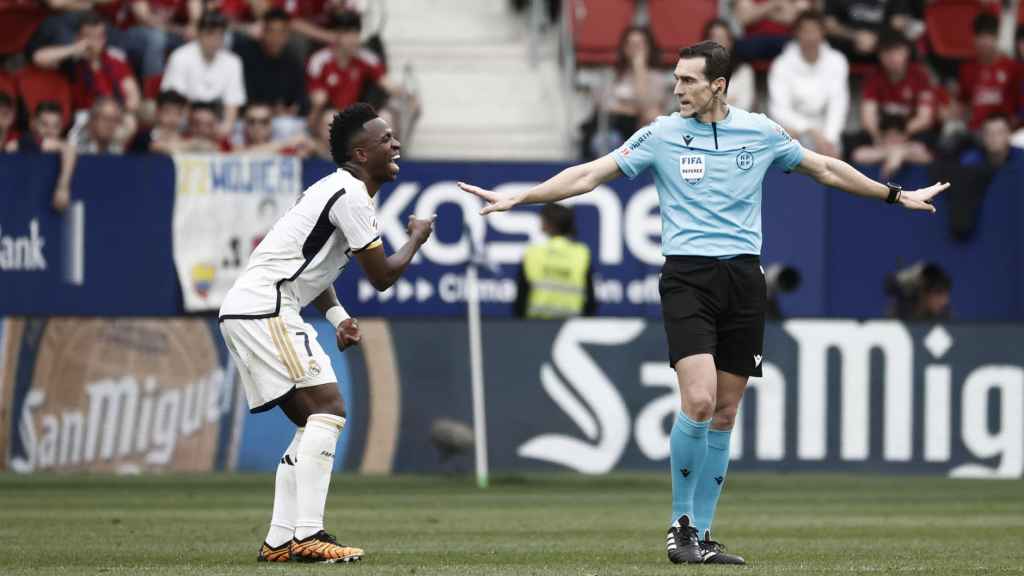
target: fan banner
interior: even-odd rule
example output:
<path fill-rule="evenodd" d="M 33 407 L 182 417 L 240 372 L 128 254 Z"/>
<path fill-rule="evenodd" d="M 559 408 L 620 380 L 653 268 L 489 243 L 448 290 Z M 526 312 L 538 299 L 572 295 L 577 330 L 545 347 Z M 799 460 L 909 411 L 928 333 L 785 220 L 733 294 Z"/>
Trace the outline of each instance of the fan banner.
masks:
<path fill-rule="evenodd" d="M 173 257 L 181 287 L 184 311 L 189 312 L 217 311 L 227 292 L 245 268 L 249 255 L 273 225 L 294 203 L 302 189 L 301 163 L 297 158 L 280 156 L 236 156 L 176 155 L 174 159 L 176 179 L 176 187 L 173 217 Z"/>

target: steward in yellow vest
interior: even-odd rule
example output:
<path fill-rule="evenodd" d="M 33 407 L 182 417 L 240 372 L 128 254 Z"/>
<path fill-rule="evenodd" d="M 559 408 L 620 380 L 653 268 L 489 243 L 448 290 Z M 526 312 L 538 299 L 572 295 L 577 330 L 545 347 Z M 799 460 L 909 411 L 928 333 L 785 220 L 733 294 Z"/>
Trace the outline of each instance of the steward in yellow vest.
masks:
<path fill-rule="evenodd" d="M 574 215 L 569 208 L 554 203 L 543 206 L 541 213 L 542 230 L 549 238 L 544 242 L 530 246 L 526 251 L 518 281 L 518 290 L 515 311 L 517 316 L 541 319 L 556 319 L 582 315 L 592 315 L 596 307 L 594 302 L 589 247 L 572 239 L 575 233 Z"/>

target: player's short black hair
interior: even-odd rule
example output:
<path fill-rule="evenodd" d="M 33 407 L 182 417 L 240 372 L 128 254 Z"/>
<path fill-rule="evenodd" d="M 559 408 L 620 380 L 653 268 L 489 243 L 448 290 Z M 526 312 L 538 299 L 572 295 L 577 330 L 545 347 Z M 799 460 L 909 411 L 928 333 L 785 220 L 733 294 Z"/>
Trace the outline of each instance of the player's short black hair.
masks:
<path fill-rule="evenodd" d="M 709 82 L 721 77 L 726 79 L 726 93 L 732 70 L 731 56 L 729 52 L 724 46 L 712 41 L 703 41 L 696 44 L 683 48 L 679 52 L 679 59 L 703 58 L 705 62 L 705 76 Z"/>
<path fill-rule="evenodd" d="M 798 30 L 803 23 L 810 22 L 816 23 L 819 27 L 824 28 L 825 24 L 825 16 L 819 11 L 811 9 L 813 10 L 805 10 L 798 15 L 794 23 L 793 28 L 794 31 Z"/>
<path fill-rule="evenodd" d="M 999 21 L 998 17 L 991 13 L 987 12 L 981 12 L 974 18 L 973 25 L 973 31 L 974 35 L 981 35 L 985 34 L 994 35 L 998 35 L 999 25 Z"/>
<path fill-rule="evenodd" d="M 899 47 L 906 47 L 908 50 L 912 48 L 912 44 L 904 34 L 897 30 L 891 28 L 887 28 L 880 33 L 878 43 L 878 51 L 880 52 Z"/>
<path fill-rule="evenodd" d="M 376 111 L 371 105 L 361 102 L 349 106 L 335 115 L 330 128 L 330 147 L 333 160 L 339 167 L 350 159 L 349 150 L 352 138 L 364 130 L 364 125 L 378 116 Z"/>
<path fill-rule="evenodd" d="M 13 97 L 8 93 L 0 90 L 0 108 L 4 108 L 9 107 L 14 108 L 14 101 Z"/>
<path fill-rule="evenodd" d="M 160 107 L 166 105 L 176 105 L 184 107 L 188 105 L 188 99 L 180 93 L 174 90 L 167 90 L 160 92 L 157 98 L 157 106 Z"/>
<path fill-rule="evenodd" d="M 540 214 L 542 222 L 546 225 L 553 231 L 555 235 L 573 237 L 576 235 L 574 213 L 572 209 L 563 205 L 552 203 L 548 203 L 543 206 Z"/>
<path fill-rule="evenodd" d="M 100 15 L 92 11 L 87 11 L 78 20 L 76 30 L 80 32 L 83 28 L 92 27 L 99 25 L 104 25 L 104 21 Z"/>
<path fill-rule="evenodd" d="M 283 8 L 275 7 L 266 12 L 263 17 L 263 22 L 266 24 L 277 21 L 289 23 L 291 19 L 291 17 Z"/>
<path fill-rule="evenodd" d="M 227 30 L 228 24 L 226 17 L 220 11 L 208 11 L 203 13 L 198 22 L 198 31 L 219 30 Z"/>
<path fill-rule="evenodd" d="M 358 32 L 362 30 L 362 19 L 359 13 L 348 10 L 342 12 L 333 14 L 330 18 L 328 28 L 332 30 L 341 32 L 348 31 L 354 31 Z"/>
<path fill-rule="evenodd" d="M 51 100 L 43 100 L 36 105 L 33 116 L 37 118 L 43 114 L 48 113 L 55 113 L 63 117 L 63 110 L 58 102 Z"/>

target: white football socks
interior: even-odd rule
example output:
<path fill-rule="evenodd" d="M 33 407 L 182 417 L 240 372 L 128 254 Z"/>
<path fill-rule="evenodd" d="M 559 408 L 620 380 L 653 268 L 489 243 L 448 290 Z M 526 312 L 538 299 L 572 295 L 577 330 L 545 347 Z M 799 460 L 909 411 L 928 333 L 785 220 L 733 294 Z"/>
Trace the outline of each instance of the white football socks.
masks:
<path fill-rule="evenodd" d="M 345 418 L 329 414 L 313 414 L 308 419 L 298 449 L 298 461 L 295 467 L 297 506 L 294 537 L 298 541 L 308 537 L 323 529 L 324 510 L 334 462 L 337 442 L 345 423 Z"/>
<path fill-rule="evenodd" d="M 275 548 L 290 541 L 293 536 L 296 516 L 296 489 L 295 466 L 299 446 L 303 433 L 303 428 L 298 428 L 277 467 L 275 483 L 275 492 L 271 526 L 265 541 L 268 545 Z"/>

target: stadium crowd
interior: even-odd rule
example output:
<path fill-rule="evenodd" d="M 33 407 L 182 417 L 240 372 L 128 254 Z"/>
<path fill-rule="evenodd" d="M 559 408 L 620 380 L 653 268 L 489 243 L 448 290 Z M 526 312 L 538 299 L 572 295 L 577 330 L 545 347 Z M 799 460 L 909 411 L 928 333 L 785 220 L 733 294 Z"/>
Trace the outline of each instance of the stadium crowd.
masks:
<path fill-rule="evenodd" d="M 1014 2 L 977 0 L 972 25 L 973 37 L 967 39 L 970 56 L 955 59 L 934 45 L 925 25 L 929 0 L 733 0 L 704 28 L 704 37 L 733 48 L 734 68 L 728 91 L 729 102 L 742 108 L 765 112 L 809 148 L 865 165 L 880 165 L 881 178 L 892 178 L 905 164 L 927 165 L 942 173 L 942 179 L 971 184 L 952 187 L 951 198 L 962 192 L 971 196 L 951 200 L 957 205 L 953 234 L 963 239 L 969 237 L 977 205 L 975 190 L 983 190 L 995 172 L 1008 162 L 1021 160 L 1024 152 L 1010 145 L 1024 146 L 1024 10 Z M 607 70 L 612 79 L 603 89 L 592 89 L 595 113 L 581 126 L 581 155 L 592 158 L 604 153 L 659 114 L 673 110 L 671 60 L 655 57 L 663 53 L 645 20 L 645 2 L 638 2 L 633 24 L 622 34 L 616 63 Z M 999 44 L 1000 27 L 1016 19 L 1018 23 L 1012 46 Z"/>
<path fill-rule="evenodd" d="M 385 19 L 385 3 L 378 0 L 5 0 L 0 3 L 0 144 L 4 152 L 62 152 L 62 169 L 54 200 L 58 209 L 66 204 L 68 185 L 77 154 L 169 153 L 182 152 L 259 152 L 330 158 L 326 132 L 331 112 L 358 101 L 370 101 L 397 126 L 397 114 L 418 115 L 418 98 L 388 73 L 381 32 Z"/>

